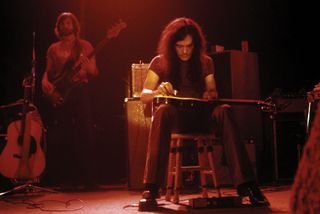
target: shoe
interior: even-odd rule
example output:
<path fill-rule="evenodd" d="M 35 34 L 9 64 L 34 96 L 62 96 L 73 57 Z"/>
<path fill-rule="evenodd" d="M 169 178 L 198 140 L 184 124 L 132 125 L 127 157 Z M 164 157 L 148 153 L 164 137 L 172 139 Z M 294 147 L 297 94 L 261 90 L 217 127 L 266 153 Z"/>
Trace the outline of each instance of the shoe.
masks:
<path fill-rule="evenodd" d="M 139 211 L 153 211 L 158 209 L 158 205 L 156 199 L 156 198 L 160 198 L 160 196 L 159 191 L 153 191 L 147 190 L 142 193 L 142 198 L 139 202 Z"/>
<path fill-rule="evenodd" d="M 142 198 L 145 199 L 158 199 L 160 198 L 160 194 L 159 191 L 155 191 L 155 192 L 153 191 L 147 190 L 142 193 Z"/>
<path fill-rule="evenodd" d="M 270 202 L 268 200 L 255 183 L 247 183 L 249 184 L 245 184 L 238 186 L 237 191 L 240 196 L 248 196 L 249 198 L 250 203 L 255 206 L 270 206 Z"/>
<path fill-rule="evenodd" d="M 270 206 L 270 203 L 263 193 L 261 191 L 259 188 L 249 188 L 249 199 L 251 204 L 255 206 Z"/>

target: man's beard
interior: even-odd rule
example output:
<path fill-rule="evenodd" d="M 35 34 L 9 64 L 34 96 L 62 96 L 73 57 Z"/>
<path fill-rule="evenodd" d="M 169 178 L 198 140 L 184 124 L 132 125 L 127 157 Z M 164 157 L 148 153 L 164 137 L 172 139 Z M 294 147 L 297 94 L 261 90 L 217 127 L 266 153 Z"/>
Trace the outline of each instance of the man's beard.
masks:
<path fill-rule="evenodd" d="M 65 37 L 73 34 L 74 32 L 70 30 L 61 30 L 60 33 L 60 37 Z"/>

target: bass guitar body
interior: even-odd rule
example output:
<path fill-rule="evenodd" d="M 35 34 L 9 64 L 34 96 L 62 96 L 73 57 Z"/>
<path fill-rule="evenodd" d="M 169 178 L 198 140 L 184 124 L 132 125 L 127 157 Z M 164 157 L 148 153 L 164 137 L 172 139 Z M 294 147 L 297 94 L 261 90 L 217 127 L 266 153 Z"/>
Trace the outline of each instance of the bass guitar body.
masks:
<path fill-rule="evenodd" d="M 72 61 L 68 61 L 65 66 L 61 76 L 59 76 L 55 81 L 54 79 L 53 84 L 55 87 L 53 92 L 49 97 L 49 98 L 54 107 L 58 107 L 64 104 L 64 103 L 68 98 L 70 92 L 77 86 L 82 84 L 84 83 L 75 82 L 72 77 L 78 72 L 79 68 L 74 68 L 73 66 L 74 62 Z"/>
<path fill-rule="evenodd" d="M 10 123 L 7 129 L 7 143 L 0 157 L 0 172 L 6 177 L 14 179 L 26 180 L 34 178 L 40 176 L 43 171 L 45 167 L 45 155 L 41 143 L 43 138 L 42 133 L 43 132 L 42 127 L 39 121 L 32 119 L 31 118 L 28 125 L 30 133 L 27 140 L 23 138 L 20 133 L 21 128 L 22 124 L 21 120 L 14 121 Z M 27 141 L 30 143 L 27 153 L 26 157 L 24 157 L 23 145 L 21 145 Z"/>

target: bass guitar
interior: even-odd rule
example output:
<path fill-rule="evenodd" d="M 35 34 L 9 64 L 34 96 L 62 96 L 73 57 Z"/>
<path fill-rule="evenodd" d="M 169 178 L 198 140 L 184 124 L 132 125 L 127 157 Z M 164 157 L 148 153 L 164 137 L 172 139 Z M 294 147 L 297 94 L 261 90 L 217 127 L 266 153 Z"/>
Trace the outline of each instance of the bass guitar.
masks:
<path fill-rule="evenodd" d="M 79 62 L 75 63 L 75 62 L 70 60 L 65 63 L 64 69 L 60 76 L 59 76 L 52 82 L 54 86 L 54 91 L 50 94 L 46 95 L 52 103 L 54 107 L 58 107 L 64 104 L 68 97 L 71 91 L 77 86 L 84 83 L 79 83 L 79 81 L 75 81 L 74 77 L 78 74 L 82 67 L 82 64 Z M 126 23 L 120 20 L 119 22 L 115 24 L 108 30 L 105 38 L 101 41 L 99 43 L 87 56 L 90 59 L 102 49 L 107 43 L 109 41 L 113 38 L 117 37 L 121 31 L 127 27 Z"/>
<path fill-rule="evenodd" d="M 10 123 L 7 129 L 7 143 L 0 157 L 0 172 L 5 176 L 12 179 L 23 180 L 29 180 L 38 177 L 43 171 L 45 167 L 45 155 L 41 145 L 42 135 L 42 129 L 40 116 L 32 105 L 29 98 L 32 90 L 32 77 L 25 79 L 23 84 L 24 86 L 24 100 L 22 110 L 22 119 Z"/>

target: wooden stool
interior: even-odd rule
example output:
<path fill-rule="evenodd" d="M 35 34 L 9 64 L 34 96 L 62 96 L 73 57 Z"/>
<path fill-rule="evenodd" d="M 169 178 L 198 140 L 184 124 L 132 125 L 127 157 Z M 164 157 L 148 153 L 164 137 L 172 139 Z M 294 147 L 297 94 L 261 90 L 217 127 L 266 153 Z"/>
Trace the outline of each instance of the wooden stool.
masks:
<path fill-rule="evenodd" d="M 200 171 L 200 177 L 202 193 L 203 198 L 208 198 L 207 188 L 206 175 L 210 175 L 212 178 L 213 184 L 216 189 L 218 193 L 218 197 L 221 197 L 221 193 L 216 181 L 213 154 L 213 150 L 212 146 L 213 144 L 214 136 L 209 134 L 171 134 L 171 139 L 169 159 L 168 168 L 167 180 L 166 201 L 171 201 L 172 190 L 173 192 L 173 203 L 179 203 L 179 193 L 181 186 L 181 181 L 182 171 Z M 194 140 L 197 145 L 198 163 L 199 161 L 199 165 L 185 166 L 182 163 L 182 149 L 183 145 L 186 140 Z M 205 163 L 208 162 L 208 164 Z"/>

